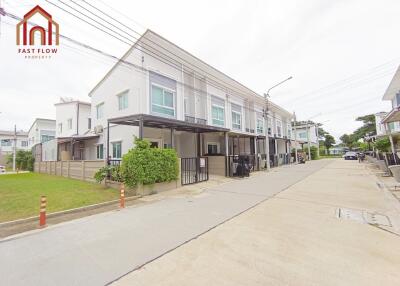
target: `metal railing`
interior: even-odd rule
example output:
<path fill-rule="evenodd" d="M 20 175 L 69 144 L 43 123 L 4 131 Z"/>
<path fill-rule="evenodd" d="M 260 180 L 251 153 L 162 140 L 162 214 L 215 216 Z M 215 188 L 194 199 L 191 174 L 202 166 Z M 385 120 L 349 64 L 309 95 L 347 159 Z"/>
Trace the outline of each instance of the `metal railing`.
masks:
<path fill-rule="evenodd" d="M 249 172 L 250 173 L 259 169 L 258 160 L 256 160 L 256 155 L 252 154 L 248 154 L 250 155 L 228 155 L 228 176 L 233 177 L 240 177 L 249 176 Z"/>
<path fill-rule="evenodd" d="M 184 185 L 192 184 L 209 180 L 208 157 L 193 157 L 191 158 L 181 158 L 181 184 Z"/>
<path fill-rule="evenodd" d="M 191 123 L 195 123 L 203 125 L 206 125 L 207 124 L 207 120 L 206 119 L 198 118 L 191 116 L 185 115 L 185 121 Z"/>

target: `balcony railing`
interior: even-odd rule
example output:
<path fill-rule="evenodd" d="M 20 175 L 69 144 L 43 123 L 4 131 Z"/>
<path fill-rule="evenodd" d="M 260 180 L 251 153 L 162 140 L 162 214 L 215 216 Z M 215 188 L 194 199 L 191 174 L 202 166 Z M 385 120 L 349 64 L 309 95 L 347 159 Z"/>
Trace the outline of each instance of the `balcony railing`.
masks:
<path fill-rule="evenodd" d="M 185 115 L 185 121 L 190 123 L 194 123 L 203 125 L 207 125 L 207 121 L 206 119 L 198 118 L 191 116 Z"/>
<path fill-rule="evenodd" d="M 246 128 L 246 132 L 250 133 L 254 133 L 254 129 Z"/>

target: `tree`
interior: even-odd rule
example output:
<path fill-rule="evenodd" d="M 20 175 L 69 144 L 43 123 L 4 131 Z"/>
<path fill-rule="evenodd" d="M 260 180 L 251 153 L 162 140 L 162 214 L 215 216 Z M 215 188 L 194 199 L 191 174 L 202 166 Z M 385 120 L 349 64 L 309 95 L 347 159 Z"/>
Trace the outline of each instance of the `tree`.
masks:
<path fill-rule="evenodd" d="M 344 134 L 339 138 L 346 147 L 351 148 L 352 142 L 352 141 L 351 137 L 347 134 Z"/>
<path fill-rule="evenodd" d="M 390 150 L 391 144 L 389 139 L 386 135 L 385 137 L 377 139 L 374 144 L 376 149 L 377 149 L 382 152 L 388 152 Z"/>
<path fill-rule="evenodd" d="M 374 114 L 371 114 L 362 116 L 356 118 L 356 121 L 360 121 L 364 124 L 353 132 L 353 133 L 355 137 L 356 141 L 363 138 L 369 134 L 376 134 L 376 125 L 375 116 Z"/>
<path fill-rule="evenodd" d="M 329 149 L 336 143 L 335 140 L 335 139 L 332 135 L 328 134 L 326 134 L 325 137 L 324 146 L 325 146 L 328 153 L 329 153 Z"/>
<path fill-rule="evenodd" d="M 20 170 L 26 170 L 33 171 L 34 162 L 34 158 L 31 151 L 26 151 L 20 150 L 16 152 L 16 168 L 18 168 Z M 13 154 L 9 154 L 7 160 L 7 164 L 12 164 L 13 160 Z"/>

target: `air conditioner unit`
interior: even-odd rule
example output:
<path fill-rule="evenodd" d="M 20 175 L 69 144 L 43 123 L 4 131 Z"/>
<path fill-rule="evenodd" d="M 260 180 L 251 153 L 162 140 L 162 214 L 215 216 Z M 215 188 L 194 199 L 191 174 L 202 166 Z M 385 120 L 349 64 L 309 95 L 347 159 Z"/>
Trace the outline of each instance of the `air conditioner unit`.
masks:
<path fill-rule="evenodd" d="M 102 125 L 98 125 L 94 127 L 94 131 L 97 135 L 98 134 L 103 132 L 103 126 Z"/>

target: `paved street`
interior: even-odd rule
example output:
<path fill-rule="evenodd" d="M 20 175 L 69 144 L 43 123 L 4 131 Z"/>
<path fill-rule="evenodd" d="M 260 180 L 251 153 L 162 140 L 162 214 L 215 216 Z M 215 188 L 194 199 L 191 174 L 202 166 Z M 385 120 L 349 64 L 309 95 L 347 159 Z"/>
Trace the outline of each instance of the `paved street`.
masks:
<path fill-rule="evenodd" d="M 103 285 L 111 282 L 118 278 L 192 239 L 284 190 L 333 162 L 321 160 L 302 165 L 279 168 L 269 173 L 263 173 L 250 178 L 239 180 L 217 186 L 202 192 L 191 195 L 173 196 L 147 204 L 92 216 L 57 225 L 12 239 L 0 241 L 0 285 L 86 285 Z M 263 219 L 267 222 L 272 218 L 266 214 Z M 277 208 L 275 215 L 285 215 Z M 194 281 L 188 280 L 186 286 Z M 198 240 L 186 244 L 191 245 Z M 259 226 L 264 228 L 267 223 Z M 250 237 L 247 243 L 252 243 Z M 247 263 L 245 258 L 241 263 Z M 209 262 L 211 266 L 215 260 Z M 285 241 L 285 235 L 281 238 Z"/>
<path fill-rule="evenodd" d="M 329 164 L 313 162 L 313 166 L 325 167 L 275 196 L 218 227 L 195 240 L 127 275 L 115 283 L 115 286 L 136 285 L 284 285 L 386 285 L 400 285 L 400 238 L 398 234 L 399 226 L 398 212 L 394 211 L 399 203 L 391 194 L 376 185 L 376 179 L 367 165 L 354 161 L 334 160 Z M 347 214 L 339 220 L 338 215 L 339 208 Z M 371 213 L 374 218 L 368 225 L 365 221 L 369 219 Z M 390 223 L 386 226 L 379 225 L 387 223 L 386 217 Z M 288 174 L 293 175 L 294 167 Z M 364 216 L 358 216 L 359 211 Z"/>

